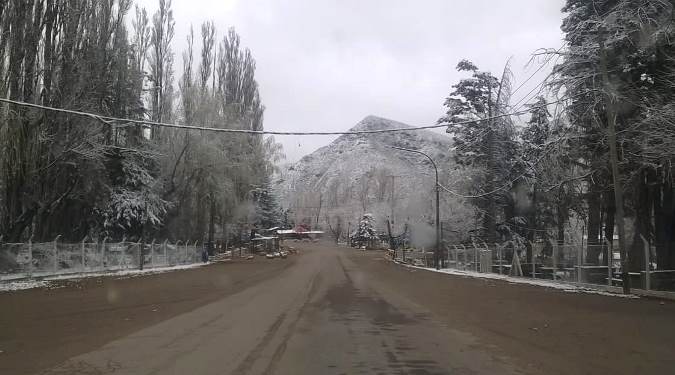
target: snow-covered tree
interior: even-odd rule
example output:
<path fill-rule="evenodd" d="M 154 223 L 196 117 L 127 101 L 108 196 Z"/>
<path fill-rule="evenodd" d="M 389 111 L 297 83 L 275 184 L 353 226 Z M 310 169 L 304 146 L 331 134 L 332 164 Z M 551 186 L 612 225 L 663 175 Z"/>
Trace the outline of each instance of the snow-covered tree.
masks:
<path fill-rule="evenodd" d="M 212 239 L 218 229 L 238 220 L 236 209 L 244 204 L 252 185 L 258 185 L 273 172 L 272 166 L 281 152 L 273 139 L 241 134 L 226 136 L 153 126 L 149 135 L 147 127 L 121 121 L 107 121 L 100 118 L 68 115 L 4 104 L 0 113 L 0 231 L 6 240 L 17 241 L 33 236 L 34 240 L 52 239 L 60 233 L 64 240 L 79 241 L 86 235 L 196 239 Z M 240 46 L 239 37 L 232 28 L 218 44 L 214 23 L 202 25 L 201 51 L 194 51 L 194 33 L 190 32 L 177 101 L 173 75 L 174 55 L 172 48 L 175 24 L 170 0 L 159 0 L 159 7 L 151 18 L 143 8 L 137 8 L 130 21 L 127 16 L 133 5 L 133 0 L 84 1 L 10 0 L 0 2 L 0 73 L 3 78 L 0 95 L 12 100 L 121 118 L 262 131 L 264 109 L 255 78 L 255 61 L 250 51 Z"/>
<path fill-rule="evenodd" d="M 518 172 L 515 168 L 517 149 L 515 139 L 515 129 L 509 117 L 504 115 L 509 108 L 511 73 L 507 64 L 500 79 L 487 72 L 480 71 L 476 65 L 469 61 L 463 59 L 457 66 L 457 71 L 470 73 L 470 77 L 460 80 L 443 104 L 447 109 L 446 115 L 439 119 L 439 123 L 448 125 L 447 132 L 453 135 L 455 158 L 459 164 L 473 168 L 477 173 L 474 177 L 474 188 L 470 193 L 479 197 L 472 201 L 482 216 L 484 240 L 493 243 L 496 239 L 497 229 L 496 224 L 499 219 L 506 220 L 497 210 L 498 201 L 505 201 L 499 196 L 509 190 L 511 176 Z"/>
<path fill-rule="evenodd" d="M 374 219 L 373 215 L 368 213 L 369 214 L 364 214 L 360 221 L 355 233 L 352 236 L 352 242 L 356 244 L 357 246 L 362 247 L 362 246 L 371 247 L 375 241 L 378 237 L 374 227 Z"/>
<path fill-rule="evenodd" d="M 632 246 L 627 246 L 632 253 L 627 258 L 633 271 L 644 269 L 641 237 L 650 238 L 653 234 L 659 267 L 673 268 L 675 239 L 666 235 L 675 219 L 670 208 L 664 209 L 662 203 L 673 199 L 674 194 L 671 164 L 674 157 L 673 132 L 669 131 L 673 112 L 669 110 L 675 93 L 672 82 L 674 68 L 672 39 L 675 35 L 672 25 L 674 10 L 672 1 L 648 0 L 611 0 L 597 1 L 567 0 L 563 10 L 566 14 L 562 27 L 568 49 L 560 54 L 563 58 L 554 70 L 557 79 L 553 82 L 571 98 L 567 113 L 579 140 L 575 147 L 579 164 L 585 164 L 588 186 L 583 196 L 586 201 L 589 245 L 601 244 L 614 236 L 615 219 L 620 227 L 623 220 L 617 214 L 617 201 L 625 201 L 626 215 L 635 214 Z M 588 251 L 587 262 L 597 263 L 603 251 L 599 246 L 591 246 Z M 609 142 L 608 131 L 610 122 L 616 126 L 616 142 Z M 613 163 L 609 150 L 609 144 L 616 144 L 618 159 Z M 618 176 L 612 176 L 612 164 L 618 164 Z M 618 187 L 625 191 L 625 196 L 614 194 Z"/>
<path fill-rule="evenodd" d="M 282 222 L 282 213 L 278 203 L 278 199 L 271 187 L 269 182 L 267 180 L 262 186 L 254 191 L 256 222 L 257 226 L 264 229 L 279 226 Z"/>

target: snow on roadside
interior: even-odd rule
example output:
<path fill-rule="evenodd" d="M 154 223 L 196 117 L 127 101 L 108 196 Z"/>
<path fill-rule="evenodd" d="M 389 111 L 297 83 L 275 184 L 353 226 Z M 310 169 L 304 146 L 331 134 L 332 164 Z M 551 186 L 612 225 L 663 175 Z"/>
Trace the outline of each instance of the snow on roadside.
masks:
<path fill-rule="evenodd" d="M 194 264 L 173 266 L 171 267 L 159 267 L 141 270 L 135 269 L 101 272 L 77 273 L 57 275 L 44 277 L 39 280 L 21 280 L 5 282 L 0 282 L 0 292 L 16 291 L 37 288 L 51 288 L 54 281 L 73 280 L 78 280 L 87 278 L 108 277 L 126 278 L 137 277 L 146 275 L 159 274 L 174 271 L 192 269 L 202 267 L 210 263 L 196 263 Z"/>
<path fill-rule="evenodd" d="M 51 281 L 66 280 L 90 278 L 109 276 L 120 277 L 127 278 L 153 274 L 157 274 L 181 270 L 192 269 L 202 267 L 209 263 L 195 263 L 195 264 L 171 266 L 172 267 L 161 267 L 149 268 L 141 270 L 137 269 L 131 269 L 114 271 L 102 272 L 80 273 L 60 275 L 45 277 L 44 280 Z"/>
<path fill-rule="evenodd" d="M 28 289 L 39 288 L 44 288 L 50 285 L 48 282 L 41 280 L 27 280 L 23 281 L 16 281 L 6 282 L 0 283 L 0 292 L 16 291 Z"/>
<path fill-rule="evenodd" d="M 547 280 L 515 277 L 490 273 L 480 273 L 472 271 L 467 271 L 451 269 L 445 269 L 437 270 L 434 268 L 419 267 L 395 262 L 398 264 L 409 268 L 452 275 L 456 276 L 485 279 L 499 280 L 515 284 L 523 284 L 550 288 L 559 290 L 570 293 L 584 293 L 616 297 L 636 299 L 640 297 L 631 294 L 629 295 L 614 293 L 564 282 L 555 282 Z"/>

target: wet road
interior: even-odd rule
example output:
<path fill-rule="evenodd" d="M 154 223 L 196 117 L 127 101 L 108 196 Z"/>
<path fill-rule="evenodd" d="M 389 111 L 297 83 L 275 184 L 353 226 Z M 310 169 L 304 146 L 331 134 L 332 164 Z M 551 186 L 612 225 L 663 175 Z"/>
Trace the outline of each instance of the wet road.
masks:
<path fill-rule="evenodd" d="M 103 277 L 57 283 L 48 288 L 0 294 L 0 374 L 313 374 L 630 374 L 670 374 L 675 366 L 675 302 L 573 293 L 494 280 L 452 276 L 402 267 L 385 260 L 383 252 L 366 252 L 328 245 L 291 243 L 303 252 L 285 259 L 236 260 L 196 269 L 139 277 Z"/>
<path fill-rule="evenodd" d="M 295 258 L 291 266 L 283 268 L 265 280 L 205 305 L 113 341 L 97 349 L 74 357 L 43 373 L 48 374 L 105 374 L 112 373 L 135 374 L 506 374 L 523 372 L 507 357 L 484 345 L 470 334 L 452 329 L 442 320 L 434 318 L 433 314 L 362 270 L 356 251 L 316 245 Z M 369 258 L 369 262 L 386 262 L 379 256 Z"/>

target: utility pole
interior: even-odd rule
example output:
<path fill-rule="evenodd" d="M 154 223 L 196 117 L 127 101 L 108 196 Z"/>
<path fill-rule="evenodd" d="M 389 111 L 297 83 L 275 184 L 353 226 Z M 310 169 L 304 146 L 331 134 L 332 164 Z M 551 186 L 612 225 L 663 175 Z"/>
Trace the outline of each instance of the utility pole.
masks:
<path fill-rule="evenodd" d="M 395 199 L 395 180 L 396 178 L 400 178 L 402 176 L 390 175 L 386 177 L 392 178 L 391 179 L 391 195 L 390 200 L 391 198 L 390 205 L 390 218 L 391 224 L 395 225 L 396 221 L 394 214 Z"/>
<path fill-rule="evenodd" d="M 390 146 L 391 148 L 403 151 L 420 154 L 424 156 L 431 162 L 435 172 L 435 180 L 436 202 L 436 219 L 435 223 L 436 231 L 436 245 L 434 253 L 434 264 L 436 269 L 440 270 L 440 250 L 441 245 L 440 240 L 441 236 L 440 229 L 440 189 L 438 173 L 437 165 L 431 157 L 425 153 L 415 150 L 403 148 L 392 146 Z"/>
<path fill-rule="evenodd" d="M 606 52 L 603 39 L 599 41 L 601 57 L 600 55 L 601 70 L 604 88 L 604 93 L 606 98 L 605 105 L 608 124 L 607 133 L 610 150 L 610 159 L 614 189 L 615 205 L 615 217 L 618 230 L 621 261 L 623 290 L 624 294 L 630 294 L 630 283 L 628 271 L 629 260 L 626 246 L 623 201 L 623 188 L 620 175 L 617 145 L 616 130 L 617 113 L 616 112 L 616 97 L 609 91 L 610 87 Z M 611 266 L 611 259 L 608 259 L 608 266 Z"/>
<path fill-rule="evenodd" d="M 319 193 L 319 202 L 318 209 L 316 215 L 316 224 L 317 229 L 319 225 L 319 219 L 322 207 L 323 200 L 323 196 L 322 193 Z"/>

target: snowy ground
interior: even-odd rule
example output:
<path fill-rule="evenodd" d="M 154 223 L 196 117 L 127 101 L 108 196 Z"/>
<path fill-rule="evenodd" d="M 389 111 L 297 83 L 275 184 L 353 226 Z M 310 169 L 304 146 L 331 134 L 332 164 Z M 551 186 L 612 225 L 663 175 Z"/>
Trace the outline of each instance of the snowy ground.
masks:
<path fill-rule="evenodd" d="M 196 268 L 204 266 L 210 263 L 195 263 L 197 264 L 180 265 L 169 267 L 160 267 L 141 270 L 126 270 L 102 272 L 78 273 L 50 276 L 45 277 L 38 280 L 18 280 L 6 282 L 0 282 L 0 292 L 13 291 L 37 288 L 53 288 L 55 281 L 70 280 L 76 280 L 80 279 L 110 276 L 121 278 L 126 278 L 142 276 Z"/>
<path fill-rule="evenodd" d="M 432 268 L 413 266 L 397 262 L 396 263 L 409 268 L 458 276 L 465 277 L 486 279 L 499 280 L 515 284 L 523 284 L 551 288 L 571 293 L 585 293 L 625 298 L 640 298 L 635 295 L 628 295 L 613 293 L 598 289 L 559 281 L 555 282 L 550 280 L 534 279 L 522 277 L 514 277 L 490 273 L 480 273 L 476 272 L 451 269 L 445 269 L 437 270 Z"/>

